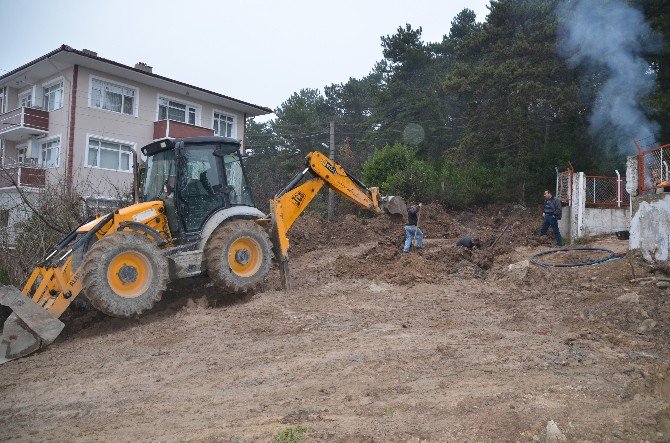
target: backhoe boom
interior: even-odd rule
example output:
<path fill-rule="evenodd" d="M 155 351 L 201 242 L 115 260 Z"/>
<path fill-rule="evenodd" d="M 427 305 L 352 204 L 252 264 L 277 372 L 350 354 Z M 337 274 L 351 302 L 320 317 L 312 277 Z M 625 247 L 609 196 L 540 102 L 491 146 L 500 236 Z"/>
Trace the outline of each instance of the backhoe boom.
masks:
<path fill-rule="evenodd" d="M 275 255 L 280 265 L 282 285 L 285 289 L 290 288 L 290 281 L 288 271 L 288 258 L 289 240 L 287 236 L 288 231 L 296 220 L 300 216 L 322 187 L 326 185 L 342 196 L 365 208 L 378 214 L 382 213 L 382 200 L 376 187 L 367 188 L 358 180 L 350 175 L 337 163 L 318 151 L 314 151 L 306 156 L 306 168 L 294 177 L 288 185 L 271 200 L 271 234 Z M 313 177 L 298 185 L 309 171 Z M 402 207 L 402 204 L 395 204 L 394 208 Z M 401 213 L 396 208 L 393 213 Z"/>

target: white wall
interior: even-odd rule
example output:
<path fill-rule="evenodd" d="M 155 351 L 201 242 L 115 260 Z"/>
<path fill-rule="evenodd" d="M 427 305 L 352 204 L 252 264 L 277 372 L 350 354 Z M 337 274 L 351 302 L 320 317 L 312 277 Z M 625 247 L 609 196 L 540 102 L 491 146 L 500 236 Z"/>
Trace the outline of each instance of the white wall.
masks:
<path fill-rule="evenodd" d="M 640 249 L 643 255 L 646 260 L 666 260 L 670 259 L 670 194 L 667 193 L 663 194 L 650 195 L 635 197 L 633 205 L 633 217 L 631 221 L 630 236 L 630 241 L 629 245 L 630 249 Z"/>
<path fill-rule="evenodd" d="M 571 230 L 571 212 L 572 208 L 569 206 L 567 206 L 562 208 L 562 218 L 558 222 L 559 230 L 563 238 L 567 240 L 567 239 L 572 237 Z"/>
<path fill-rule="evenodd" d="M 573 241 L 579 238 L 599 235 L 613 233 L 624 230 L 628 230 L 630 226 L 630 209 L 628 205 L 619 208 L 605 207 L 586 207 L 586 185 L 585 174 L 582 172 L 575 172 L 573 180 L 571 206 L 570 208 L 564 208 L 564 214 L 563 218 L 559 223 L 559 228 L 564 237 L 568 237 Z"/>
<path fill-rule="evenodd" d="M 629 208 L 585 208 L 584 215 L 584 227 L 583 236 L 593 236 L 617 232 L 618 231 L 629 230 L 630 226 Z"/>

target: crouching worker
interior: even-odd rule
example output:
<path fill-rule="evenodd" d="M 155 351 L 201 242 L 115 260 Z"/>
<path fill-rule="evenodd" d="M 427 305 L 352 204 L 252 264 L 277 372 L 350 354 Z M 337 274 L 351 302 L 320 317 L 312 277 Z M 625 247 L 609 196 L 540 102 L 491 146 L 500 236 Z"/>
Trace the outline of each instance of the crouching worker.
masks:
<path fill-rule="evenodd" d="M 416 238 L 416 248 L 422 248 L 423 234 L 418 225 L 419 213 L 421 208 L 421 204 L 415 205 L 408 207 L 408 223 L 404 226 L 406 237 L 403 249 L 403 253 L 408 253 L 413 243 L 414 238 Z"/>
<path fill-rule="evenodd" d="M 461 239 L 456 243 L 457 248 L 458 247 L 464 247 L 468 249 L 468 250 L 472 250 L 474 248 L 481 249 L 482 246 L 480 241 L 479 238 L 475 237 L 465 237 Z"/>
<path fill-rule="evenodd" d="M 545 236 L 549 227 L 551 227 L 555 235 L 558 247 L 563 246 L 562 238 L 559 230 L 558 223 L 562 216 L 562 206 L 560 201 L 552 196 L 552 194 L 549 190 L 545 190 L 544 195 L 545 199 L 543 213 L 543 223 L 540 232 L 540 236 Z"/>

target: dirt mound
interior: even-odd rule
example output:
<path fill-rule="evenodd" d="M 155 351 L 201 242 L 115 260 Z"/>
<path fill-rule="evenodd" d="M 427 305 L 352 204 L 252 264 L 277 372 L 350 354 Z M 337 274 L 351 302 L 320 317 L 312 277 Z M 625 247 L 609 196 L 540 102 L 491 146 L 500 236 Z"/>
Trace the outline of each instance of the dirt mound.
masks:
<path fill-rule="evenodd" d="M 424 233 L 425 242 L 423 250 L 414 250 L 409 254 L 401 253 L 405 236 L 403 228 L 405 221 L 399 217 L 380 216 L 374 217 L 364 213 L 358 215 L 348 214 L 329 222 L 319 213 L 309 213 L 297 220 L 290 233 L 291 247 L 290 255 L 296 257 L 311 251 L 332 247 L 351 246 L 373 243 L 372 247 L 355 256 L 340 257 L 336 259 L 335 272 L 337 277 L 356 277 L 404 285 L 421 282 L 434 283 L 449 277 L 472 278 L 486 278 L 496 259 L 510 253 L 520 246 L 536 246 L 542 244 L 538 234 L 540 218 L 538 208 L 533 210 L 519 206 L 492 205 L 469 211 L 446 210 L 437 203 L 423 206 L 419 223 Z M 465 236 L 479 236 L 485 249 L 471 251 L 455 247 L 456 240 Z"/>
<path fill-rule="evenodd" d="M 405 254 L 398 248 L 397 243 L 388 242 L 379 243 L 355 257 L 339 256 L 335 262 L 335 275 L 342 278 L 355 277 L 404 285 L 421 282 L 435 282 L 440 280 L 445 272 L 443 264 L 436 261 L 428 260 L 421 254 L 413 253 Z"/>
<path fill-rule="evenodd" d="M 507 253 L 517 246 L 537 246 L 543 244 L 552 244 L 552 239 L 540 240 L 539 235 L 541 207 L 528 208 L 518 205 L 492 205 L 465 211 L 448 210 L 437 204 L 431 204 L 423 206 L 419 223 L 426 239 L 450 239 L 455 244 L 458 238 L 466 236 L 476 236 L 480 238 L 486 249 L 495 242 L 496 255 Z M 299 218 L 290 231 L 291 255 L 299 255 L 333 245 L 337 246 L 356 245 L 371 241 L 392 242 L 400 248 L 404 240 L 404 220 L 399 217 L 375 216 L 362 212 L 358 214 L 347 214 L 330 221 L 318 213 L 308 213 Z"/>
<path fill-rule="evenodd" d="M 492 267 L 495 256 L 494 251 L 468 250 L 456 247 L 449 242 L 443 241 L 434 241 L 420 249 L 413 249 L 408 253 L 403 253 L 397 242 L 387 241 L 382 241 L 353 257 L 344 255 L 337 258 L 335 264 L 335 275 L 342 278 L 353 277 L 386 282 L 402 285 L 410 285 L 416 283 L 437 283 L 449 276 L 457 276 L 463 278 L 482 278 L 486 276 L 486 272 Z"/>
<path fill-rule="evenodd" d="M 326 249 L 332 246 L 358 245 L 362 243 L 384 239 L 392 240 L 400 245 L 404 239 L 404 223 L 401 218 L 384 216 L 372 217 L 366 214 L 359 216 L 352 214 L 347 214 L 329 222 L 323 215 L 316 213 L 308 213 L 298 219 L 289 232 L 290 246 L 290 254 L 295 256 L 319 249 Z"/>

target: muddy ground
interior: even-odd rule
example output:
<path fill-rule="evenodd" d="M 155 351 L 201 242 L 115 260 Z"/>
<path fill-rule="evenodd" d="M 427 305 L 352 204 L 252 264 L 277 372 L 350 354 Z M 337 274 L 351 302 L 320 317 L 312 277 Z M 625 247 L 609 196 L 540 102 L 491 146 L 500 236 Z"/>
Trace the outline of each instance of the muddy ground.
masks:
<path fill-rule="evenodd" d="M 219 294 L 203 280 L 184 281 L 174 287 L 153 311 L 135 320 L 112 319 L 95 312 L 70 311 L 65 315 L 66 330 L 54 344 L 35 355 L 0 366 L 0 440 L 110 441 L 273 441 L 283 429 L 303 429 L 306 441 L 545 441 L 547 422 L 553 420 L 569 441 L 668 441 L 670 434 L 670 290 L 660 288 L 656 281 L 630 283 L 630 279 L 650 276 L 643 263 L 634 257 L 578 268 L 542 268 L 522 262 L 538 252 L 549 250 L 549 243 L 536 238 L 539 208 L 491 207 L 467 213 L 449 213 L 432 206 L 424 208 L 425 249 L 401 255 L 402 221 L 346 216 L 330 224 L 314 213 L 301 218 L 294 228 L 291 270 L 294 288 L 286 293 L 279 290 L 276 270 L 269 276 L 262 290 L 250 297 L 235 300 Z M 470 253 L 452 247 L 459 236 L 478 234 L 488 246 L 505 226 L 512 227 L 494 247 Z M 624 253 L 628 244 L 606 236 L 591 244 Z M 589 259 L 588 252 L 551 257 L 552 263 Z"/>

